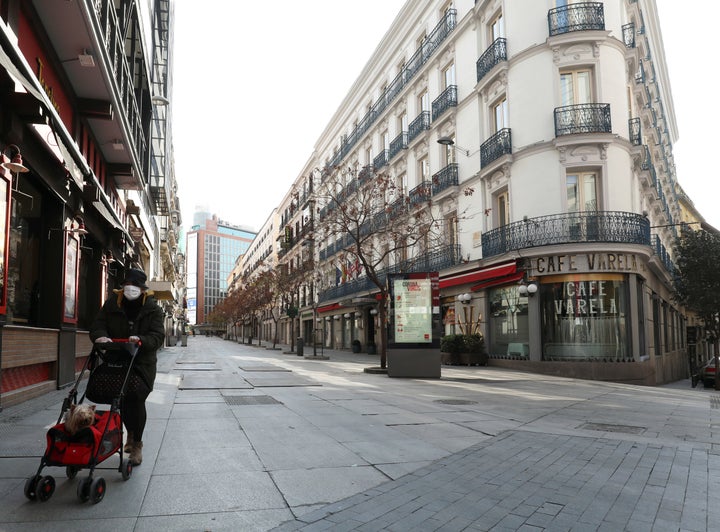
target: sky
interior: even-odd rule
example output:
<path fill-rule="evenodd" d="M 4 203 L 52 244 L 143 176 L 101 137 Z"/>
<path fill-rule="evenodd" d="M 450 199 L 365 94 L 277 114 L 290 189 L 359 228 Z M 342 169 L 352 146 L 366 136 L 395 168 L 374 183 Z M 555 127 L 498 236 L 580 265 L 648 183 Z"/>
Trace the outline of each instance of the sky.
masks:
<path fill-rule="evenodd" d="M 172 110 L 175 168 L 184 228 L 190 230 L 197 206 L 233 224 L 259 230 L 282 199 L 312 153 L 318 138 L 399 12 L 406 0 L 323 0 L 256 2 L 229 0 L 202 0 L 202 9 L 197 9 L 196 1 L 176 0 L 173 96 Z M 714 38 L 720 13 L 720 2 L 703 1 L 702 15 L 679 0 L 657 0 L 679 136 L 672 149 L 679 183 L 709 224 L 720 229 L 720 208 L 717 204 L 720 176 L 711 164 L 718 137 L 713 128 L 720 123 L 720 106 L 714 96 L 718 92 Z"/>

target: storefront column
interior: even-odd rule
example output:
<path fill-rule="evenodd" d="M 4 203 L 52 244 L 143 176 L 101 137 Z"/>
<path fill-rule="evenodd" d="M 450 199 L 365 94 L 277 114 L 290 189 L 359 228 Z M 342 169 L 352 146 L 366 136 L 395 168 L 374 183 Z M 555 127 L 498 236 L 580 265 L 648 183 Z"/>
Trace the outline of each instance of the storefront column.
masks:
<path fill-rule="evenodd" d="M 628 275 L 627 282 L 628 280 L 629 311 L 627 320 L 627 324 L 630 336 L 630 346 L 632 357 L 635 362 L 639 362 L 639 357 L 645 353 L 640 353 L 640 335 L 642 331 L 638 330 L 638 324 L 639 320 L 635 317 L 644 316 L 643 310 L 640 306 L 643 302 L 638 300 L 638 284 L 636 275 Z"/>
<path fill-rule="evenodd" d="M 542 361 L 542 341 L 541 318 L 541 291 L 539 290 L 534 296 L 528 298 L 528 337 L 529 361 Z"/>

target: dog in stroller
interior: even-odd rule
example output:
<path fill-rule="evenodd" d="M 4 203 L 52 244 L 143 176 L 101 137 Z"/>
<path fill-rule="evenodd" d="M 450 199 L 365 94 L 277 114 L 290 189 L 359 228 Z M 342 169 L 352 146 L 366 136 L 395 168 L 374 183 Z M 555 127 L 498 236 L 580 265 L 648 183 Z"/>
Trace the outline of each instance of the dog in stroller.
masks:
<path fill-rule="evenodd" d="M 132 473 L 132 464 L 123 451 L 123 427 L 121 406 L 139 344 L 116 338 L 111 343 L 95 344 L 68 396 L 64 399 L 60 415 L 56 423 L 47 432 L 47 446 L 36 474 L 25 480 L 24 495 L 30 500 L 44 502 L 50 499 L 55 489 L 55 479 L 50 475 L 41 475 L 43 468 L 47 466 L 64 466 L 67 478 L 73 480 L 82 469 L 89 469 L 89 475 L 77 483 L 77 496 L 81 502 L 91 501 L 94 505 L 104 498 L 107 484 L 102 476 L 94 476 L 95 467 L 117 453 L 120 459 L 118 468 L 123 480 L 128 480 Z M 85 373 L 90 370 L 86 391 L 77 401 L 78 389 Z M 97 410 L 96 405 L 84 404 L 85 396 L 98 403 L 110 403 L 110 410 Z M 99 388 L 103 391 L 92 395 L 92 391 Z"/>

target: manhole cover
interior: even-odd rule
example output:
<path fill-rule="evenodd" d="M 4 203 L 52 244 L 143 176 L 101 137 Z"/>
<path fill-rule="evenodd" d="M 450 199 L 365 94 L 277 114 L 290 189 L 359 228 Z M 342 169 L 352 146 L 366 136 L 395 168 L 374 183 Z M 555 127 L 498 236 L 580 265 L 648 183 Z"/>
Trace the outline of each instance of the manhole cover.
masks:
<path fill-rule="evenodd" d="M 238 406 L 239 405 L 260 405 L 283 404 L 272 397 L 265 395 L 254 395 L 252 396 L 224 396 L 226 404 Z"/>
<path fill-rule="evenodd" d="M 578 427 L 582 429 L 606 432 L 620 433 L 637 434 L 642 434 L 646 429 L 645 427 L 631 426 L 597 423 L 586 423 Z"/>
<path fill-rule="evenodd" d="M 434 401 L 434 402 L 442 404 L 453 405 L 466 405 L 477 404 L 477 401 L 460 399 L 441 399 L 439 400 Z"/>

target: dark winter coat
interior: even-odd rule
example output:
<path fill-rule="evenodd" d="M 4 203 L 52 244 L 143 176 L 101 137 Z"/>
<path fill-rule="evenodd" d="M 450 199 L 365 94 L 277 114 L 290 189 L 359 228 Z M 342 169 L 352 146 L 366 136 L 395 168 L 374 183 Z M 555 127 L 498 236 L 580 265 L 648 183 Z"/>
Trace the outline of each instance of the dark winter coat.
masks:
<path fill-rule="evenodd" d="M 136 357 L 134 366 L 147 385 L 152 389 L 156 374 L 157 358 L 157 350 L 162 347 L 165 339 L 164 320 L 164 313 L 149 289 L 136 303 L 141 306 L 135 320 L 131 323 L 124 311 L 127 305 L 135 303 L 124 299 L 122 290 L 114 290 L 115 295 L 107 299 L 94 321 L 90 329 L 90 338 L 94 343 L 97 338 L 104 337 L 115 339 L 126 339 L 131 336 L 136 336 L 140 338 L 141 345 Z"/>

